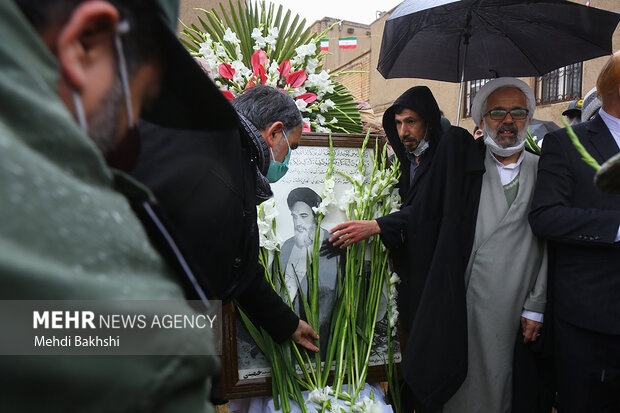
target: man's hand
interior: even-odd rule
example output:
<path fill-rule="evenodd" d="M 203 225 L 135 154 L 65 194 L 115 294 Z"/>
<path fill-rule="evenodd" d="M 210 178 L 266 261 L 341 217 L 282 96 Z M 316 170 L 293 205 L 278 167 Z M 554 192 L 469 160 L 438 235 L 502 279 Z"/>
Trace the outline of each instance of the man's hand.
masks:
<path fill-rule="evenodd" d="M 521 325 L 524 335 L 524 343 L 532 342 L 537 340 L 538 336 L 540 336 L 540 332 L 542 328 L 542 323 L 537 322 L 526 318 L 521 316 Z"/>
<path fill-rule="evenodd" d="M 311 351 L 316 352 L 320 350 L 314 345 L 313 340 L 318 340 L 319 336 L 308 323 L 300 319 L 296 331 L 292 334 L 291 338 L 298 344 Z"/>
<path fill-rule="evenodd" d="M 353 221 L 350 221 L 337 225 L 328 232 L 334 235 L 328 239 L 335 247 L 345 248 L 354 243 L 370 238 L 371 236 L 379 234 L 381 231 L 379 226 L 376 220 L 357 220 Z"/>

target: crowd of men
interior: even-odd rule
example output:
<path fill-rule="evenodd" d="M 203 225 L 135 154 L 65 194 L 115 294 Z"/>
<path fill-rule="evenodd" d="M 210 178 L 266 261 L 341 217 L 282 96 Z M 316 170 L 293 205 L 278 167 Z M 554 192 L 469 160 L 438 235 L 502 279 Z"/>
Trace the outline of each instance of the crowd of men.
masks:
<path fill-rule="evenodd" d="M 319 335 L 282 300 L 265 279 L 258 258 L 257 204 L 273 196 L 270 185 L 287 173 L 288 162 L 302 135 L 302 118 L 294 101 L 286 93 L 268 86 L 253 86 L 230 104 L 175 37 L 179 1 L 149 0 L 9 0 L 0 2 L 0 297 L 4 300 L 170 300 L 235 300 L 277 343 L 289 339 L 314 352 Z M 442 125 L 441 113 L 429 87 L 417 86 L 405 91 L 383 115 L 383 128 L 401 166 L 401 210 L 371 221 L 349 221 L 319 234 L 340 249 L 377 234 L 390 251 L 394 270 L 400 275 L 401 327 L 407 337 L 402 365 L 404 412 L 549 412 L 555 400 L 559 413 L 620 412 L 620 196 L 603 193 L 593 185 L 594 169 L 584 163 L 564 129 L 546 135 L 540 156 L 526 151 L 526 135 L 536 107 L 533 90 L 520 79 L 498 77 L 477 91 L 470 110 L 478 129 L 475 137 L 462 128 Z M 165 356 L 0 356 L 0 411 L 211 412 L 219 392 L 210 390 L 220 367 L 217 355 L 169 355 Z M 594 98 L 575 103 L 566 113 L 585 148 L 600 164 L 620 152 L 620 51 L 611 57 L 598 77 Z M 317 223 L 312 210 L 322 199 L 308 187 L 290 192 L 287 202 L 295 224 L 295 235 L 282 245 L 283 258 L 303 271 L 307 247 L 314 243 Z M 161 346 L 207 347 L 201 354 L 215 354 L 208 331 L 186 335 L 183 343 L 163 342 Z M 332 291 L 337 283 L 335 262 L 321 256 L 322 268 L 334 268 L 319 285 Z M 320 338 L 327 340 L 329 311 L 321 314 Z M 576 121 L 576 108 L 590 112 Z M 321 300 L 334 300 L 328 291 Z"/>

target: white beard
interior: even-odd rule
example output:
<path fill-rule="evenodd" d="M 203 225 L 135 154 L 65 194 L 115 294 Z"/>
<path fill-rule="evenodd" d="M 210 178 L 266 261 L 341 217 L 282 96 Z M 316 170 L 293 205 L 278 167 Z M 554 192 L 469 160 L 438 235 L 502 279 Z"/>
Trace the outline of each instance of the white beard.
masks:
<path fill-rule="evenodd" d="M 523 127 L 524 128 L 517 132 L 516 141 L 514 145 L 506 147 L 499 144 L 497 138 L 498 130 L 493 130 L 488 127 L 484 118 L 483 121 L 482 127 L 484 134 L 484 141 L 490 151 L 496 155 L 503 157 L 507 157 L 519 152 L 524 148 L 526 142 L 529 123 L 529 118 Z"/>

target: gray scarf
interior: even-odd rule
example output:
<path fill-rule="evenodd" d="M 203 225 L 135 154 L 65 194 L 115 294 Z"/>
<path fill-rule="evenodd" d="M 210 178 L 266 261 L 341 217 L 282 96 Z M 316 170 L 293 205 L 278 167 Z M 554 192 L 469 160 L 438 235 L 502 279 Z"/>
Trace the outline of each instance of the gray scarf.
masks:
<path fill-rule="evenodd" d="M 256 203 L 259 204 L 272 197 L 273 193 L 271 189 L 270 184 L 266 177 L 270 161 L 270 154 L 269 147 L 261 134 L 251 121 L 238 112 L 242 129 L 248 140 L 251 158 L 254 160 L 256 171 L 255 175 L 256 181 Z"/>

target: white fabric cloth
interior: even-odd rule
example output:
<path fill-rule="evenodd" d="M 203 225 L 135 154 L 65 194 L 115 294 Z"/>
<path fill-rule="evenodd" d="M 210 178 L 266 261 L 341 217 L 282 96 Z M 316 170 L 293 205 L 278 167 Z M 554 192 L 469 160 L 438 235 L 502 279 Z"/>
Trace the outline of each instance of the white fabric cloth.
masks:
<path fill-rule="evenodd" d="M 504 77 L 500 78 L 494 79 L 482 86 L 473 99 L 471 113 L 472 119 L 478 127 L 482 127 L 480 120 L 486 111 L 486 103 L 488 96 L 498 89 L 508 87 L 514 87 L 520 89 L 525 94 L 527 102 L 527 108 L 529 111 L 529 119 L 533 118 L 536 105 L 535 97 L 531 87 L 524 82 L 518 79 L 510 77 Z"/>
<path fill-rule="evenodd" d="M 231 400 L 229 411 L 236 413 L 281 413 L 282 410 L 274 410 L 273 400 L 271 396 L 265 396 L 242 399 Z M 375 402 L 379 403 L 383 408 L 381 413 L 393 413 L 393 408 L 385 403 L 382 390 L 379 384 L 366 384 L 364 388 L 360 393 L 359 400 L 369 396 L 372 390 Z M 291 401 L 291 413 L 301 413 L 301 409 L 296 402 Z M 338 403 L 346 412 L 350 411 L 351 407 L 344 404 L 344 402 L 339 400 Z M 308 411 L 312 412 L 317 405 L 313 403 L 307 403 Z M 305 400 L 308 399 L 309 391 L 302 392 Z M 346 390 L 346 385 L 342 388 Z"/>
<path fill-rule="evenodd" d="M 545 314 L 536 312 L 525 310 L 522 313 L 522 317 L 541 323 L 544 321 L 544 315 Z"/>
<path fill-rule="evenodd" d="M 492 157 L 495 162 L 500 178 L 501 183 L 504 186 L 512 182 L 516 178 L 520 171 L 520 167 L 524 157 L 524 151 L 522 151 L 517 161 L 517 162 L 506 165 L 502 164 L 495 156 Z"/>
<path fill-rule="evenodd" d="M 609 130 L 617 145 L 620 149 L 620 119 L 614 117 L 606 112 L 605 112 L 603 108 L 599 109 L 599 114 Z M 620 227 L 619 225 L 617 234 L 615 239 L 615 243 L 620 241 Z"/>

